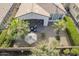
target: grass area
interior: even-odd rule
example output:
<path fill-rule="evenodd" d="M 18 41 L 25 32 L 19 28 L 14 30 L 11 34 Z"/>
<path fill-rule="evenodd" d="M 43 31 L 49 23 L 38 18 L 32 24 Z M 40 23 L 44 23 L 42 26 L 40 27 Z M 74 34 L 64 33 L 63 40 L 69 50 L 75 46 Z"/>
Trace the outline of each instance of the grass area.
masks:
<path fill-rule="evenodd" d="M 79 45 L 79 33 L 73 21 L 69 16 L 65 16 L 64 20 L 66 21 L 66 30 L 69 36 L 70 40 L 72 44 L 72 45 L 77 46 Z"/>

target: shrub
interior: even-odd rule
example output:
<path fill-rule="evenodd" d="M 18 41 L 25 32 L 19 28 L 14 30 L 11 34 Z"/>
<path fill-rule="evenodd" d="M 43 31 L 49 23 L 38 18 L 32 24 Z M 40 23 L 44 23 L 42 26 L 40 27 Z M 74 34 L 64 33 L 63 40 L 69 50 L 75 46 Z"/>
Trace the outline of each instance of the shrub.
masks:
<path fill-rule="evenodd" d="M 70 52 L 70 50 L 68 49 L 66 49 L 63 51 L 65 55 L 68 55 Z"/>
<path fill-rule="evenodd" d="M 7 33 L 7 30 L 5 30 L 1 33 L 0 38 L 0 47 L 1 45 L 5 40 L 5 37 Z"/>
<path fill-rule="evenodd" d="M 11 39 L 7 39 L 6 42 L 5 40 L 1 47 L 4 48 L 6 47 L 7 48 L 8 46 L 9 48 L 12 42 L 12 40 Z"/>
<path fill-rule="evenodd" d="M 79 43 L 79 33 L 76 27 L 76 25 L 75 27 L 73 20 L 69 17 L 67 16 L 65 17 L 66 21 L 66 25 L 67 29 L 66 27 L 67 31 L 67 32 L 70 38 L 72 38 L 69 40 L 73 42 L 71 42 L 72 44 L 73 45 L 77 45 L 78 47 Z"/>
<path fill-rule="evenodd" d="M 74 48 L 71 50 L 71 54 L 74 55 L 79 55 L 79 49 L 78 48 Z"/>
<path fill-rule="evenodd" d="M 32 55 L 39 56 L 58 56 L 59 54 L 59 50 L 56 49 L 52 46 L 53 42 L 52 42 L 49 44 L 44 41 L 45 42 L 42 42 L 36 47 L 32 49 Z"/>

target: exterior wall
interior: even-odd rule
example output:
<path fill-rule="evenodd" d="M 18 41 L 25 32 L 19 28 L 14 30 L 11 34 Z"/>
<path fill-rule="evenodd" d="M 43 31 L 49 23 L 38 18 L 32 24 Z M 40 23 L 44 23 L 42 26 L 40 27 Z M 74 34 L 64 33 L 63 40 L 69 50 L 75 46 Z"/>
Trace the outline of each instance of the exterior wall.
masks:
<path fill-rule="evenodd" d="M 28 14 L 17 17 L 21 19 L 21 20 L 30 19 L 28 20 L 33 19 L 34 19 L 41 20 L 39 19 L 44 20 L 44 26 L 47 26 L 48 25 L 49 17 L 41 15 L 34 13 L 28 13 Z"/>
<path fill-rule="evenodd" d="M 47 19 L 44 19 L 44 26 L 48 26 L 49 18 L 45 18 Z"/>

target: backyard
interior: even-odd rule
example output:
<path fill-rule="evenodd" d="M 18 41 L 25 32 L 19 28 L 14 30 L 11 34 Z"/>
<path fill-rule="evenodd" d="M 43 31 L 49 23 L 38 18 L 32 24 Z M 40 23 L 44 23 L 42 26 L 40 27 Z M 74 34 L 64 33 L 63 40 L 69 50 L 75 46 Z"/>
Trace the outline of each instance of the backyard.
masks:
<path fill-rule="evenodd" d="M 30 25 L 28 21 L 23 21 L 17 18 L 13 18 L 12 23 L 11 21 L 11 25 L 10 23 L 7 28 L 3 30 L 2 31 L 0 34 L 0 48 L 18 48 L 25 47 L 23 48 L 28 47 L 26 48 L 30 47 L 34 47 L 35 48 L 30 51 L 32 52 L 31 55 L 56 55 L 54 56 L 58 55 L 56 56 L 61 55 L 78 55 L 78 53 L 70 52 L 73 51 L 79 51 L 77 48 L 77 50 L 75 49 L 71 49 L 71 50 L 67 48 L 68 49 L 63 49 L 63 51 L 60 50 L 62 49 L 57 49 L 57 47 L 74 46 L 72 45 L 78 46 L 79 44 L 78 40 L 79 38 L 78 39 L 79 35 L 79 31 L 78 33 L 76 28 L 77 27 L 75 27 L 73 22 L 69 16 L 65 16 L 65 18 L 57 21 L 51 25 L 46 27 L 43 26 L 35 27 L 36 31 L 34 30 L 30 30 L 32 29 L 28 26 Z M 25 41 L 25 37 L 30 33 L 35 33 L 33 34 L 37 35 L 37 39 L 34 43 L 30 44 L 26 42 L 28 41 Z M 68 53 L 65 52 L 68 51 Z M 31 38 L 33 38 L 32 36 Z M 29 40 L 30 42 L 30 39 Z"/>

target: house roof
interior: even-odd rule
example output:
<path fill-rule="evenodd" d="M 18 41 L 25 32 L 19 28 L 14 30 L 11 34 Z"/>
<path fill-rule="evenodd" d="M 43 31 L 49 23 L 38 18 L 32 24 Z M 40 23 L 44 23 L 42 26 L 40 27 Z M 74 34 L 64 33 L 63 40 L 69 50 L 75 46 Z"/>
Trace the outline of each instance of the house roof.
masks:
<path fill-rule="evenodd" d="M 57 8 L 62 11 L 65 12 L 65 10 L 63 6 L 61 5 L 63 4 L 59 4 L 49 3 L 22 3 L 19 7 L 19 9 L 16 14 L 15 17 L 21 16 L 28 13 L 33 12 L 41 15 L 48 16 L 49 17 L 51 13 L 57 12 L 56 11 Z M 13 3 L 0 3 L 0 24 L 4 18 L 5 17 L 7 13 L 10 9 L 12 7 Z"/>
<path fill-rule="evenodd" d="M 12 5 L 12 3 L 0 3 L 0 23 L 1 23 L 3 19 L 6 15 L 7 13 L 10 9 Z"/>
<path fill-rule="evenodd" d="M 59 4 L 47 3 L 22 3 L 19 8 L 18 12 L 17 12 L 15 17 L 17 17 L 31 12 L 37 13 L 43 15 L 48 16 L 49 17 L 51 13 L 52 13 L 56 12 L 56 8 L 57 8 L 63 12 L 65 12 L 65 10 L 63 6 L 61 5 L 63 4 Z"/>

